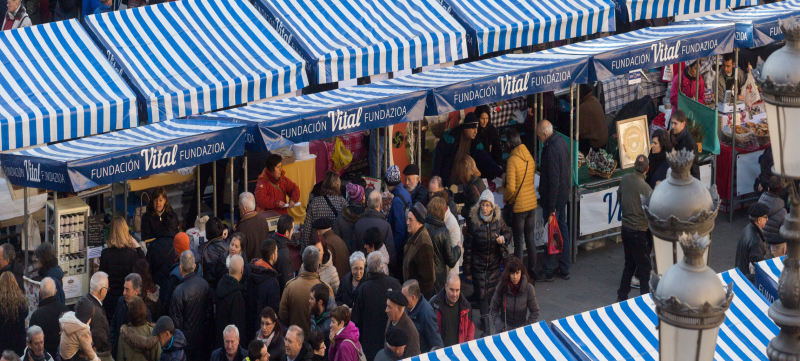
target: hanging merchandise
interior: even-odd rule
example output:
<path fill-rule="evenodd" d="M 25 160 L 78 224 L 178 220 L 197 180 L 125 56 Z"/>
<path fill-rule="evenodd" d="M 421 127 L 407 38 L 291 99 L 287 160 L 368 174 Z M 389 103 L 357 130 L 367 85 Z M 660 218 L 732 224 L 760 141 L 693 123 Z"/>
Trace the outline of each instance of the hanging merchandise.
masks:
<path fill-rule="evenodd" d="M 331 158 L 333 162 L 333 166 L 335 171 L 340 171 L 348 166 L 352 160 L 352 153 L 344 145 L 344 144 L 338 136 L 335 142 L 334 150 L 333 154 Z"/>
<path fill-rule="evenodd" d="M 755 82 L 751 72 L 750 71 L 747 75 L 746 81 L 741 90 L 744 97 L 745 106 L 750 107 L 761 100 L 760 92 Z"/>

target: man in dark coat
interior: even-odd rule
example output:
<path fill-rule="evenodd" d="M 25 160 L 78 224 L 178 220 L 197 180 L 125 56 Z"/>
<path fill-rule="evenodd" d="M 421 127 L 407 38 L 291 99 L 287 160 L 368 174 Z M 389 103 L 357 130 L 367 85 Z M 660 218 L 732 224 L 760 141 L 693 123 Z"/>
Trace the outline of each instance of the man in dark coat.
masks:
<path fill-rule="evenodd" d="M 755 264 L 765 259 L 767 254 L 768 246 L 764 237 L 762 230 L 768 219 L 769 207 L 765 204 L 758 202 L 753 204 L 748 208 L 749 222 L 742 232 L 737 248 L 735 258 L 736 266 L 752 283 L 755 279 L 754 271 Z"/>
<path fill-rule="evenodd" d="M 51 278 L 47 277 L 41 281 L 40 290 L 40 296 L 41 300 L 38 307 L 31 316 L 30 321 L 30 326 L 39 326 L 43 331 L 45 338 L 45 350 L 52 355 L 56 355 L 60 340 L 60 328 L 59 319 L 62 314 L 69 310 L 64 304 L 57 302 L 55 295 L 57 290 L 55 283 Z"/>
<path fill-rule="evenodd" d="M 393 328 L 387 332 L 385 336 L 386 340 L 386 346 L 378 353 L 374 359 L 374 361 L 395 361 L 404 359 L 405 349 L 409 341 L 408 336 L 403 329 L 397 328 Z"/>
<path fill-rule="evenodd" d="M 539 190 L 540 198 L 538 204 L 542 209 L 543 215 L 547 220 L 554 212 L 563 240 L 563 249 L 570 250 L 569 230 L 567 224 L 567 204 L 569 197 L 570 168 L 569 157 L 569 148 L 565 140 L 553 132 L 552 124 L 545 120 L 539 123 L 536 134 L 543 145 L 540 162 L 540 182 Z M 556 260 L 560 255 L 545 255 L 544 265 L 541 272 L 537 274 L 536 281 L 552 282 L 554 278 L 554 272 L 558 272 L 563 279 L 569 279 L 569 252 L 564 252 L 560 258 L 560 268 L 556 271 Z"/>
<path fill-rule="evenodd" d="M 433 348 L 443 348 L 444 344 L 439 329 L 436 314 L 429 303 L 421 294 L 418 282 L 415 279 L 404 282 L 402 291 L 409 303 L 406 307 L 408 315 L 414 324 L 419 334 L 420 350 L 423 353 L 429 352 Z"/>
<path fill-rule="evenodd" d="M 283 215 L 278 219 L 277 230 L 271 234 L 268 238 L 274 240 L 277 246 L 277 258 L 274 264 L 274 269 L 278 275 L 279 288 L 281 295 L 285 287 L 286 283 L 294 277 L 294 272 L 291 255 L 287 245 L 290 241 L 294 231 L 294 219 L 289 215 Z"/>
<path fill-rule="evenodd" d="M 246 335 L 246 339 L 251 340 L 255 338 L 257 333 L 260 328 L 260 318 L 254 316 L 260 314 L 264 307 L 269 306 L 274 310 L 278 310 L 280 305 L 281 293 L 278 273 L 274 268 L 278 259 L 278 247 L 275 239 L 271 237 L 261 244 L 261 249 L 260 258 L 252 260 L 250 264 L 250 275 L 246 282 L 247 296 L 245 302 L 244 314 L 249 316 L 246 321 L 246 327 L 240 329 Z"/>
<path fill-rule="evenodd" d="M 418 165 L 414 164 L 409 164 L 404 168 L 403 173 L 405 176 L 405 182 L 404 182 L 406 190 L 411 194 L 412 204 L 419 202 L 425 206 L 427 206 L 429 192 L 428 189 L 421 184 L 420 169 Z"/>
<path fill-rule="evenodd" d="M 379 191 L 374 190 L 368 195 L 367 202 L 367 208 L 363 217 L 356 222 L 355 227 L 355 240 L 353 252 L 358 251 L 364 251 L 364 242 L 366 231 L 376 226 L 384 237 L 384 244 L 389 255 L 390 259 L 390 270 L 395 261 L 395 251 L 394 240 L 392 230 L 390 225 L 381 211 L 382 201 L 382 197 Z"/>
<path fill-rule="evenodd" d="M 442 337 L 445 348 L 456 344 L 467 342 L 474 340 L 475 329 L 474 324 L 471 320 L 471 308 L 470 304 L 460 291 L 461 284 L 458 274 L 449 274 L 447 280 L 445 288 L 441 290 L 438 294 L 431 298 L 430 303 L 436 315 L 438 326 L 438 330 Z M 485 333 L 488 333 L 489 326 L 485 325 Z"/>
<path fill-rule="evenodd" d="M 20 262 L 15 262 L 16 253 L 13 246 L 8 243 L 6 243 L 0 246 L 0 274 L 7 272 L 11 272 L 15 279 L 21 291 L 25 294 L 23 276 L 23 266 Z"/>
<path fill-rule="evenodd" d="M 216 332 L 215 334 L 216 346 L 223 347 L 223 331 L 227 326 L 231 325 L 235 326 L 238 330 L 245 330 L 246 322 L 245 301 L 244 291 L 241 282 L 243 274 L 244 262 L 243 258 L 239 255 L 235 255 L 231 257 L 228 273 L 220 281 L 216 290 Z"/>
<path fill-rule="evenodd" d="M 385 328 L 389 317 L 385 312 L 388 290 L 400 290 L 401 286 L 398 280 L 383 273 L 382 274 L 383 260 L 379 252 L 373 252 L 367 256 L 367 269 L 370 275 L 355 289 L 354 304 L 351 320 L 360 331 L 360 342 L 368 360 L 374 359 L 375 355 L 384 347 Z"/>
<path fill-rule="evenodd" d="M 123 288 L 123 296 L 119 297 L 118 301 L 116 305 L 114 314 L 109 324 L 110 332 L 110 340 L 112 348 L 112 355 L 116 360 L 121 327 L 128 323 L 128 303 L 133 296 L 140 296 L 142 285 L 142 280 L 140 274 L 132 273 L 125 277 Z M 152 316 L 147 308 L 147 322 L 152 322 Z"/>
<path fill-rule="evenodd" d="M 692 151 L 695 156 L 690 172 L 692 176 L 699 180 L 700 180 L 699 162 L 699 155 L 697 143 L 689 131 L 688 127 L 686 113 L 679 109 L 677 109 L 672 112 L 670 119 L 671 131 L 671 138 L 675 152 L 680 150 Z"/>
<path fill-rule="evenodd" d="M 165 300 L 169 282 L 169 275 L 178 256 L 173 245 L 179 224 L 177 217 L 172 213 L 167 213 L 167 229 L 158 234 L 155 239 L 147 244 L 147 248 L 146 259 L 150 267 L 151 278 L 155 284 L 159 286 L 159 300 Z"/>
<path fill-rule="evenodd" d="M 240 193 L 239 200 L 239 210 L 242 215 L 240 220 L 235 227 L 236 232 L 241 232 L 245 236 L 242 242 L 242 250 L 248 260 L 251 260 L 260 258 L 260 245 L 266 238 L 269 233 L 269 226 L 265 218 L 259 215 L 256 211 L 256 204 L 254 195 L 249 192 Z"/>
<path fill-rule="evenodd" d="M 35 248 L 34 255 L 36 256 L 39 267 L 38 273 L 41 278 L 50 277 L 56 284 L 56 300 L 62 304 L 65 304 L 65 294 L 63 290 L 63 285 L 62 280 L 64 276 L 64 272 L 59 265 L 54 246 L 48 242 L 44 242 Z"/>
<path fill-rule="evenodd" d="M 314 351 L 308 342 L 304 342 L 307 339 L 306 334 L 301 328 L 296 325 L 293 325 L 288 328 L 285 338 L 285 356 L 281 360 L 302 361 L 314 361 Z"/>
<path fill-rule="evenodd" d="M 92 336 L 93 346 L 98 357 L 103 361 L 112 360 L 111 356 L 110 329 L 109 322 L 103 306 L 103 301 L 107 298 L 109 284 L 108 275 L 104 272 L 100 271 L 95 273 L 90 280 L 90 291 L 84 298 L 94 307 L 94 315 L 90 324 L 90 331 Z"/>
<path fill-rule="evenodd" d="M 408 300 L 399 289 L 387 292 L 386 311 L 388 318 L 385 331 L 387 332 L 394 328 L 399 328 L 404 330 L 409 336 L 409 341 L 403 356 L 406 358 L 414 357 L 420 354 L 420 344 L 419 335 L 416 327 L 405 311 L 405 307 L 408 306 Z"/>
<path fill-rule="evenodd" d="M 180 272 L 181 278 L 170 300 L 169 311 L 169 316 L 173 320 L 175 328 L 183 330 L 187 343 L 185 350 L 188 360 L 204 360 L 209 358 L 210 352 L 209 345 L 211 338 L 207 336 L 212 332 L 213 304 L 210 287 L 204 279 L 194 272 L 196 266 L 194 254 L 190 251 L 184 251 L 180 257 Z"/>
<path fill-rule="evenodd" d="M 222 347 L 212 352 L 211 361 L 244 361 L 248 360 L 248 351 L 244 349 L 240 346 L 240 336 L 239 329 L 233 325 L 227 325 L 223 330 L 220 336 L 217 337 L 224 340 Z"/>

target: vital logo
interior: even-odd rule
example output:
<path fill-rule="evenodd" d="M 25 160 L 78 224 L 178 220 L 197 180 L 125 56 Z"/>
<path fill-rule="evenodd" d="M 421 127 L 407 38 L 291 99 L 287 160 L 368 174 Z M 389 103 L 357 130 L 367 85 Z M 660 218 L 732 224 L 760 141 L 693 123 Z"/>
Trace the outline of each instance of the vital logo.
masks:
<path fill-rule="evenodd" d="M 501 86 L 501 95 L 511 94 L 515 94 L 520 92 L 528 90 L 529 81 L 530 77 L 530 73 L 526 73 L 524 78 L 520 77 L 512 77 L 507 75 L 503 76 L 499 76 L 497 79 Z"/>
<path fill-rule="evenodd" d="M 676 59 L 679 57 L 680 41 L 677 41 L 675 45 L 671 47 L 664 43 L 660 43 L 651 45 L 651 49 L 654 53 L 654 60 L 657 62 L 663 62 Z"/>
<path fill-rule="evenodd" d="M 334 111 L 329 111 L 328 114 L 331 120 L 332 126 L 332 131 L 342 130 L 347 129 L 359 127 L 361 124 L 362 109 L 363 108 L 359 107 L 356 113 L 349 113 L 345 111 L 338 110 Z"/>
<path fill-rule="evenodd" d="M 41 164 L 34 165 L 32 161 L 26 160 L 24 162 L 24 166 L 26 173 L 26 177 L 28 181 L 39 182 L 41 181 Z"/>
<path fill-rule="evenodd" d="M 145 158 L 145 170 L 153 169 L 157 169 L 174 165 L 177 163 L 176 157 L 178 149 L 177 145 L 174 145 L 171 152 L 162 152 L 162 150 L 152 147 L 149 149 L 142 150 L 140 154 Z"/>

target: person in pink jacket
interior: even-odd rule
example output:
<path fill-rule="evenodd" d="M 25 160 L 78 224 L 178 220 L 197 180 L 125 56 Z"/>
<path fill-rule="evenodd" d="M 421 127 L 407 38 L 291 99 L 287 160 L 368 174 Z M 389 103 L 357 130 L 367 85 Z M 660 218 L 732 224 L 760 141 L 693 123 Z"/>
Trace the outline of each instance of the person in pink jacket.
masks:
<path fill-rule="evenodd" d="M 329 361 L 359 361 L 359 354 L 364 354 L 359 341 L 359 331 L 355 324 L 350 321 L 350 309 L 345 306 L 338 306 L 331 311 L 330 339 L 331 339 L 330 347 L 328 351 L 328 357 Z"/>
<path fill-rule="evenodd" d="M 670 102 L 674 110 L 678 108 L 678 74 L 682 77 L 680 81 L 680 89 L 683 94 L 695 100 L 700 63 L 698 59 L 685 66 L 680 73 L 673 76 L 670 98 Z M 699 94 L 698 98 L 700 103 L 705 104 L 705 85 L 702 76 L 699 76 Z"/>

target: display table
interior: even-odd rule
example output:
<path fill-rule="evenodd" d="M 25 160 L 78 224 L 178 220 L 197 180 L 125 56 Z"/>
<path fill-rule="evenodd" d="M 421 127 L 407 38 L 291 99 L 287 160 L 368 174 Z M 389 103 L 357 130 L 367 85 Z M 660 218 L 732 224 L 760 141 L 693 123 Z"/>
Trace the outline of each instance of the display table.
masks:
<path fill-rule="evenodd" d="M 316 182 L 316 173 L 315 169 L 316 159 L 313 157 L 308 159 L 296 161 L 292 163 L 284 165 L 282 168 L 285 173 L 285 177 L 293 181 L 299 187 L 300 193 L 300 198 L 301 206 L 291 208 L 287 211 L 294 219 L 296 224 L 303 224 L 306 214 L 306 208 L 308 204 L 309 195 Z"/>
<path fill-rule="evenodd" d="M 753 185 L 760 169 L 758 162 L 758 156 L 747 157 L 743 155 L 757 153 L 761 153 L 770 145 L 766 145 L 758 148 L 744 149 L 736 147 L 738 155 L 736 168 L 743 170 L 750 170 L 743 173 L 737 171 L 737 175 L 747 175 L 746 179 L 738 177 L 734 177 L 734 186 L 737 186 L 737 194 L 745 194 L 753 191 Z M 717 189 L 721 199 L 726 200 L 730 199 L 731 181 L 731 145 L 720 144 L 720 153 L 717 159 L 717 176 L 716 181 Z M 757 171 L 754 175 L 751 174 L 754 167 Z M 746 188 L 750 192 L 743 192 Z"/>

